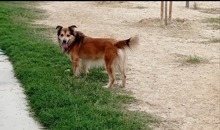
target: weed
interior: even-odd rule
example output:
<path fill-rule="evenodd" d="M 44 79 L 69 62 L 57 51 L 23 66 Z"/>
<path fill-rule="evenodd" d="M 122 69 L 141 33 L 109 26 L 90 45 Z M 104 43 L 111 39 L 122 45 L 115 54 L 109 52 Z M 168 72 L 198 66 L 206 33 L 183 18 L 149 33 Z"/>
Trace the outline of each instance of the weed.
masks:
<path fill-rule="evenodd" d="M 193 56 L 189 55 L 191 56 L 188 56 L 188 58 L 186 60 L 187 63 L 196 64 L 201 63 L 201 60 L 203 60 L 199 57 L 195 55 Z"/>
<path fill-rule="evenodd" d="M 203 22 L 210 23 L 209 27 L 210 26 L 211 26 L 213 30 L 219 30 L 220 28 L 220 18 L 206 18 L 208 19 L 204 19 Z"/>

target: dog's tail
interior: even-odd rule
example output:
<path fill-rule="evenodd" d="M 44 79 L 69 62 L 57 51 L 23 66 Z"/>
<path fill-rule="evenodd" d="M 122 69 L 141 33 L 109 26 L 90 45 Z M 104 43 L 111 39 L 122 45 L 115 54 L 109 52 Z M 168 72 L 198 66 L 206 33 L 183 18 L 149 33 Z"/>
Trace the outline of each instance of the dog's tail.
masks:
<path fill-rule="evenodd" d="M 139 38 L 136 34 L 135 36 L 128 39 L 119 41 L 115 44 L 113 45 L 120 49 L 125 49 L 123 48 L 127 47 L 131 49 L 135 47 L 139 44 Z"/>

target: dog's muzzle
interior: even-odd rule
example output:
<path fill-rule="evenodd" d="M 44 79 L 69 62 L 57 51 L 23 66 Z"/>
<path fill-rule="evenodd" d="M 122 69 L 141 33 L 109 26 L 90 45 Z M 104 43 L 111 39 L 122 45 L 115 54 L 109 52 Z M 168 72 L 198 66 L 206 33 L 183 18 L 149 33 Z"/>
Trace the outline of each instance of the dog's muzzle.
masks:
<path fill-rule="evenodd" d="M 64 40 L 63 39 L 62 46 L 65 51 L 69 50 L 68 49 L 68 41 Z"/>

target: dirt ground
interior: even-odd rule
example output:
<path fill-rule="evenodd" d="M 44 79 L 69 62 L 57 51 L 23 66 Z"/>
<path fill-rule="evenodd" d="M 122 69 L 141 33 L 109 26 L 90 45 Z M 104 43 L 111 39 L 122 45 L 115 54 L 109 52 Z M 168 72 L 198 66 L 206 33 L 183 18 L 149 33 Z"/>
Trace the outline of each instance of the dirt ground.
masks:
<path fill-rule="evenodd" d="M 128 50 L 127 81 L 125 90 L 131 92 L 131 95 L 140 100 L 136 103 L 129 106 L 129 110 L 136 110 L 145 111 L 161 118 L 162 122 L 160 126 L 154 128 L 157 130 L 220 130 L 220 86 L 220 43 L 210 42 L 214 39 L 220 39 L 220 32 L 216 29 L 212 29 L 209 23 L 202 22 L 207 18 L 215 18 L 219 17 L 220 11 L 220 2 L 196 2 L 196 7 L 192 1 L 189 9 L 185 8 L 185 2 L 173 2 L 173 12 L 171 22 L 169 26 L 164 26 L 164 23 L 160 21 L 160 2 L 127 2 L 90 2 L 42 2 L 39 7 L 46 10 L 47 18 L 35 22 L 38 24 L 45 24 L 55 28 L 58 25 L 66 26 L 73 25 L 77 25 L 77 29 L 92 37 L 110 37 L 118 39 L 124 39 L 129 38 L 134 35 L 138 34 L 140 39 L 140 46 L 132 52 Z M 198 64 L 190 64 L 185 62 L 190 55 L 193 56 L 195 55 L 204 59 Z M 56 29 L 51 36 L 56 41 Z"/>

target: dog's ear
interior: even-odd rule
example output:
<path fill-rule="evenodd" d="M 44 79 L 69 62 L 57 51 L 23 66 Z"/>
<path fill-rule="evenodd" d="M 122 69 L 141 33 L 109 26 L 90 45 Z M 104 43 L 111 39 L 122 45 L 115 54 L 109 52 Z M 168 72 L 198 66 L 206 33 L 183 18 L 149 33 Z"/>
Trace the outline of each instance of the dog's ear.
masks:
<path fill-rule="evenodd" d="M 71 25 L 73 26 L 69 26 L 69 28 L 73 28 L 71 29 L 77 28 L 76 25 Z"/>
<path fill-rule="evenodd" d="M 78 28 L 74 25 L 68 27 L 72 35 L 76 35 L 75 28 Z"/>
<path fill-rule="evenodd" d="M 63 27 L 59 25 L 56 27 L 57 33 L 57 35 L 59 35 L 61 31 L 61 30 Z"/>
<path fill-rule="evenodd" d="M 68 28 L 73 31 L 74 31 L 74 28 L 78 28 L 74 25 L 70 26 Z"/>
<path fill-rule="evenodd" d="M 59 30 L 63 28 L 62 26 L 58 25 L 56 28 L 56 30 Z"/>

